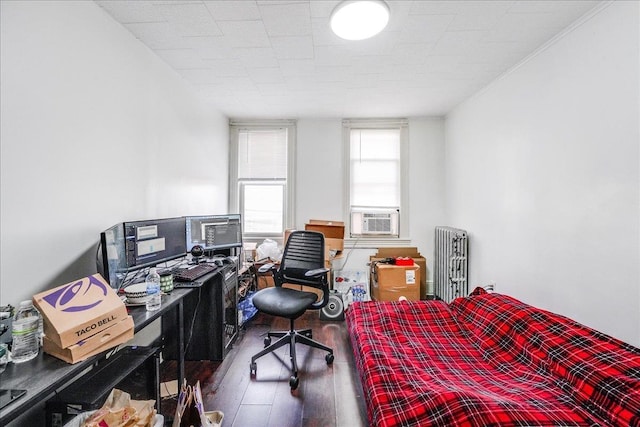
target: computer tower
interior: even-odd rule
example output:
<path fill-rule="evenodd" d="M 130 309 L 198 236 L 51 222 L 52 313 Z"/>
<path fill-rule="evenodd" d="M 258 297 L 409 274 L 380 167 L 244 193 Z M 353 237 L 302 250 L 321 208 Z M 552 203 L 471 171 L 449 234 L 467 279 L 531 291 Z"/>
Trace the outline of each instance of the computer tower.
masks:
<path fill-rule="evenodd" d="M 185 360 L 202 360 L 221 361 L 230 350 L 238 332 L 237 286 L 238 278 L 236 265 L 232 263 L 226 263 L 214 273 L 199 280 L 204 280 L 202 285 L 184 298 L 184 322 Z M 166 360 L 175 360 L 177 356 L 175 343 L 170 340 L 166 340 L 163 355 Z M 163 336 L 168 337 L 176 337 L 176 322 L 168 321 L 163 323 Z"/>

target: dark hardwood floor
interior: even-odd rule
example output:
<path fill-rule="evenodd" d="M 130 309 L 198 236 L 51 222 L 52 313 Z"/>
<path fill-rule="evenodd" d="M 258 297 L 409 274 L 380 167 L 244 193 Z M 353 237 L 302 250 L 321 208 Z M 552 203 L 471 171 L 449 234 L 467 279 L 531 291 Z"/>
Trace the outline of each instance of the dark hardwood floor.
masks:
<path fill-rule="evenodd" d="M 328 366 L 325 360 L 326 352 L 299 344 L 296 348 L 300 382 L 298 389 L 290 391 L 289 350 L 287 345 L 257 360 L 257 375 L 252 380 L 249 368 L 251 357 L 263 348 L 263 338 L 268 330 L 287 330 L 288 320 L 259 314 L 246 324 L 232 349 L 223 362 L 186 362 L 186 378 L 191 385 L 200 380 L 206 410 L 218 410 L 224 413 L 223 427 L 298 426 L 323 426 L 352 427 L 365 426 L 367 421 L 361 387 L 354 364 L 345 323 L 334 321 L 320 321 L 317 311 L 310 311 L 296 321 L 296 328 L 313 328 L 313 338 L 333 348 L 335 357 L 333 364 Z M 175 398 L 167 398 L 162 401 L 162 412 L 168 422 L 172 417 L 175 409 Z M 175 365 L 167 361 L 162 368 L 163 382 L 175 378 Z"/>

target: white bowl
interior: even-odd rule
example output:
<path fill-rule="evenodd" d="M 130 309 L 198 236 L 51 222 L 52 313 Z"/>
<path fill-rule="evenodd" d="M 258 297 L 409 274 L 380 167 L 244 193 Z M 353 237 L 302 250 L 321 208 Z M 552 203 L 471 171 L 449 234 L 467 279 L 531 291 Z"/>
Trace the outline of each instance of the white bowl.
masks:
<path fill-rule="evenodd" d="M 138 283 L 126 287 L 124 290 L 126 296 L 129 301 L 133 298 L 137 299 L 142 298 L 147 296 L 146 283 Z"/>
<path fill-rule="evenodd" d="M 127 297 L 126 302 L 126 303 L 135 305 L 142 304 L 146 304 L 146 303 L 149 299 L 148 295 L 144 297 L 138 297 L 140 298 L 131 297 Z"/>

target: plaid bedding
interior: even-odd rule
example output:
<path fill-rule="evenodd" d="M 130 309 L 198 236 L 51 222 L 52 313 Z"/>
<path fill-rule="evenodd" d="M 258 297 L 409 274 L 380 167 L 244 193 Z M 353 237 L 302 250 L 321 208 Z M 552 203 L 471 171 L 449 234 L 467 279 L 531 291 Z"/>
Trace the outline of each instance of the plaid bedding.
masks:
<path fill-rule="evenodd" d="M 441 301 L 353 303 L 346 312 L 347 324 L 366 399 L 369 421 L 372 426 L 494 426 L 640 426 L 640 350 L 582 326 L 568 319 L 532 307 L 504 295 L 476 292 L 477 296 L 457 299 L 449 305 Z"/>

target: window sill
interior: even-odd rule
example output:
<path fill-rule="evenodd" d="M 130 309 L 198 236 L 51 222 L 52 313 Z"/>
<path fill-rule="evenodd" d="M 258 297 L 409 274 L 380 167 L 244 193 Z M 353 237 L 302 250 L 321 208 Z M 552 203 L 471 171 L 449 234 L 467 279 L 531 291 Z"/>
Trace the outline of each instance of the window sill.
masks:
<path fill-rule="evenodd" d="M 350 249 L 376 249 L 380 247 L 404 247 L 411 246 L 411 239 L 405 238 L 394 238 L 372 237 L 362 237 L 358 238 L 344 238 L 344 246 L 345 250 Z"/>

